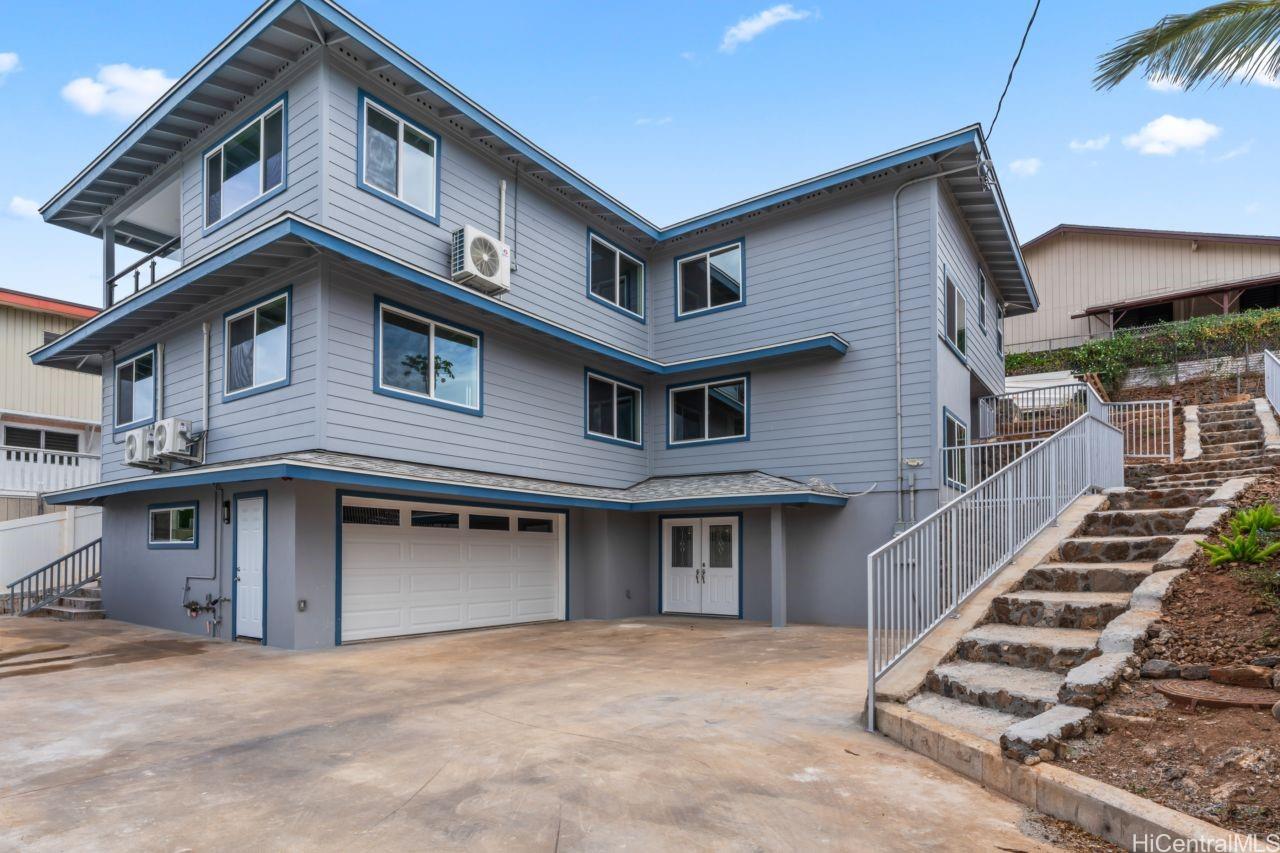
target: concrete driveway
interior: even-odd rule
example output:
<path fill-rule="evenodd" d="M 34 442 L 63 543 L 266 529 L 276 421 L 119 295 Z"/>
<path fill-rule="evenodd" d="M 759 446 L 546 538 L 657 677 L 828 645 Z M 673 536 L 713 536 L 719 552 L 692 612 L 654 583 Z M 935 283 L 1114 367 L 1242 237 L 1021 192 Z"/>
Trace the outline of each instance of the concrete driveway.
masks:
<path fill-rule="evenodd" d="M 855 725 L 864 680 L 861 631 L 672 619 L 551 624 L 349 646 L 309 654 L 220 643 L 113 622 L 71 623 L 0 617 L 0 848 L 73 849 L 709 849 L 1038 850 L 1046 847 L 1020 830 L 1023 809 Z"/>

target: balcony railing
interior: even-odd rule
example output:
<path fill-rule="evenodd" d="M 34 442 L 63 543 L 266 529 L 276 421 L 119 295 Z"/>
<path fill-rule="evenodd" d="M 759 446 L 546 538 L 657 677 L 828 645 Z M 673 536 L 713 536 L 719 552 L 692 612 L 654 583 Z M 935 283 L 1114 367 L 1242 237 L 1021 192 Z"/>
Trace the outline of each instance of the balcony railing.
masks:
<path fill-rule="evenodd" d="M 109 307 L 123 298 L 153 285 L 159 280 L 157 274 L 157 264 L 180 246 L 180 238 L 175 237 L 144 257 L 107 279 L 106 286 L 107 305 L 104 307 Z M 130 292 L 122 295 L 117 290 L 122 286 L 132 288 Z"/>
<path fill-rule="evenodd" d="M 34 497 L 41 493 L 77 487 L 97 482 L 100 478 L 100 458 L 97 454 L 78 453 L 0 445 L 0 495 Z"/>

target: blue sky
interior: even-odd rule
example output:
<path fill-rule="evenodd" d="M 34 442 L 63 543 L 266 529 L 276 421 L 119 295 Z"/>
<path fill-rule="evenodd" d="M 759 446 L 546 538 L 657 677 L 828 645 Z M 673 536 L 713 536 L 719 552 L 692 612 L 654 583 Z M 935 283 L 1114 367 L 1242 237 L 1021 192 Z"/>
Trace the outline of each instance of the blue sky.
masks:
<path fill-rule="evenodd" d="M 871 3 L 746 0 L 545 3 L 425 4 L 408 0 L 347 0 L 348 9 L 551 152 L 639 211 L 661 224 L 978 121 L 988 124 L 1032 4 L 1021 0 Z M 1187 5 L 1141 0 L 1045 0 L 993 137 L 991 150 L 1023 241 L 1060 222 L 1280 234 L 1280 170 L 1274 166 L 1280 127 L 1280 89 L 1257 83 L 1189 92 L 1161 91 L 1138 79 L 1101 94 L 1089 83 L 1095 58 L 1115 40 Z M 30 203 L 42 204 L 113 139 L 169 79 L 181 75 L 254 9 L 252 3 L 180 4 L 123 0 L 111 3 L 4 4 L 5 26 L 0 32 L 0 285 L 100 304 L 100 246 L 96 240 L 38 222 Z M 480 7 L 487 23 L 483 50 L 474 39 Z"/>

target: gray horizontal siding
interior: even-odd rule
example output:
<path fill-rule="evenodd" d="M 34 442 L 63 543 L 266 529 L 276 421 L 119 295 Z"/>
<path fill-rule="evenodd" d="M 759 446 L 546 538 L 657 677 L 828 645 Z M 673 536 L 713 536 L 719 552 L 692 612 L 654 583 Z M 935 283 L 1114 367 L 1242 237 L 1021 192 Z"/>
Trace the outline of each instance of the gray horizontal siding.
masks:
<path fill-rule="evenodd" d="M 967 359 L 970 370 L 994 393 L 1002 393 L 1004 386 L 1004 363 L 996 344 L 996 329 L 999 319 L 993 287 L 988 276 L 985 331 L 979 324 L 979 302 L 981 298 L 979 284 L 981 260 L 968 231 L 948 193 L 939 187 L 937 193 L 938 218 L 937 239 L 938 322 L 939 334 L 945 334 L 946 309 L 944 267 L 966 298 Z"/>
<path fill-rule="evenodd" d="M 431 115 L 417 103 L 399 96 L 369 76 L 356 77 L 336 65 L 329 70 L 328 179 L 325 195 L 325 224 L 336 231 L 448 280 L 449 276 L 449 242 L 452 231 L 468 223 L 496 236 L 498 229 L 498 183 L 508 179 L 507 242 L 513 244 L 515 265 L 511 292 L 502 298 L 508 303 L 638 353 L 648 353 L 649 337 L 646 326 L 586 297 L 586 257 L 587 221 L 539 189 L 530 177 L 516 185 L 514 172 L 474 150 L 475 142 L 458 137 L 454 126 Z M 438 226 L 357 186 L 358 92 L 361 88 L 442 136 L 440 222 Z"/>

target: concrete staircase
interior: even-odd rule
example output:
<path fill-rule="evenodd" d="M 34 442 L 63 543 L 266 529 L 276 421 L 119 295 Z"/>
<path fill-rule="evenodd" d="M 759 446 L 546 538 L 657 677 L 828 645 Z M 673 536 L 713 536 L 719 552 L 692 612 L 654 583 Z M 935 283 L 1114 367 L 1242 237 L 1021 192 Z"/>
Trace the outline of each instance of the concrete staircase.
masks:
<path fill-rule="evenodd" d="M 1027 571 L 1012 589 L 995 597 L 985 616 L 926 677 L 922 692 L 908 700 L 908 708 L 1002 745 L 1007 755 L 1034 761 L 1049 757 L 1043 750 L 1055 751 L 1063 740 L 1093 729 L 1092 710 L 1123 681 L 1135 678 L 1149 627 L 1159 618 L 1159 601 L 1200 538 L 1187 534 L 1207 530 L 1225 510 L 1204 509 L 1216 489 L 1229 481 L 1273 470 L 1275 458 L 1265 455 L 1264 430 L 1252 403 L 1233 403 L 1200 408 L 1200 459 L 1126 468 L 1127 489 L 1114 490 L 1044 561 Z"/>
<path fill-rule="evenodd" d="M 106 615 L 102 601 L 100 584 L 95 582 L 58 598 L 54 603 L 45 606 L 38 612 L 63 621 L 76 621 L 98 619 L 104 619 Z"/>

